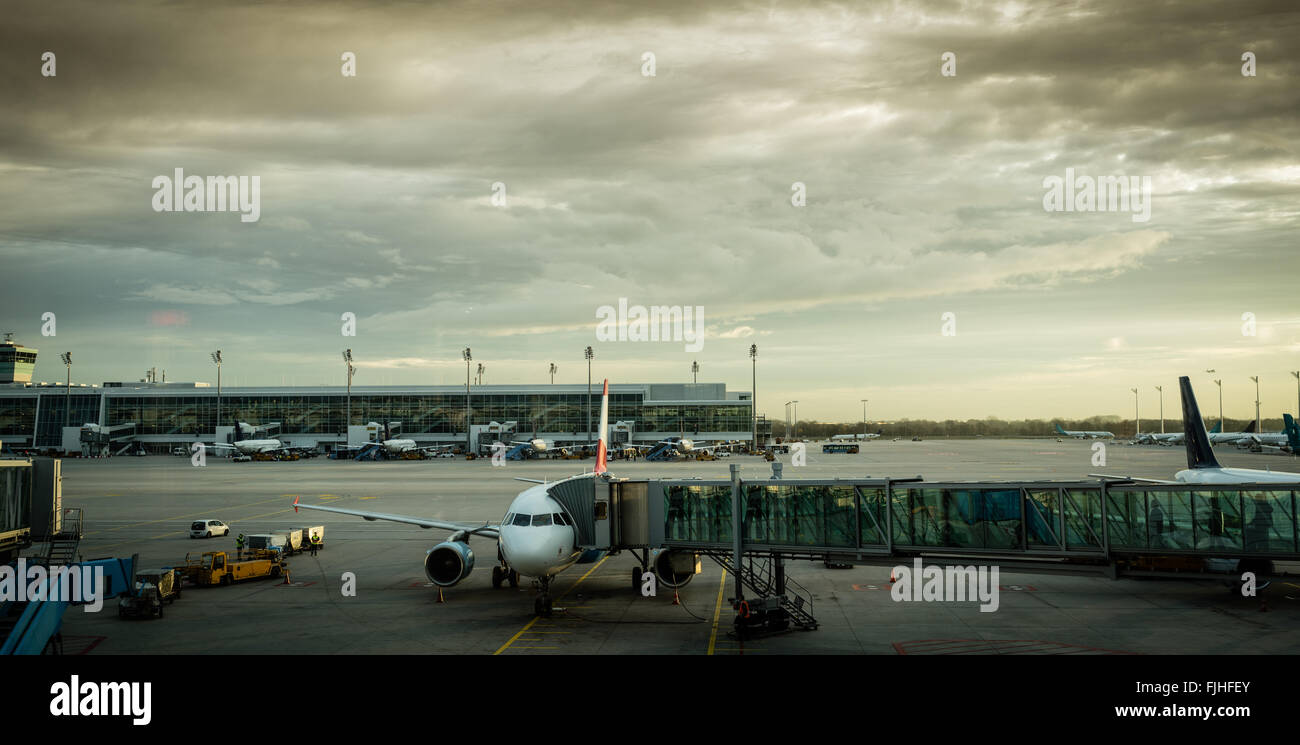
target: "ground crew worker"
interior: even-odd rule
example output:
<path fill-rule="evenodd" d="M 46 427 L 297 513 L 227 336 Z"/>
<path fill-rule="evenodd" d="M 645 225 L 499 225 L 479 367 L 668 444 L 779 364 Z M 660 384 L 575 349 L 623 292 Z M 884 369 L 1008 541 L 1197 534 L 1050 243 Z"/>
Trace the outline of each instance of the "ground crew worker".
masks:
<path fill-rule="evenodd" d="M 317 552 L 321 545 L 321 539 L 320 535 L 316 533 L 312 533 L 310 541 L 311 556 L 316 556 Z"/>
<path fill-rule="evenodd" d="M 242 558 L 242 551 L 245 544 L 245 535 L 241 532 L 238 536 L 236 540 L 237 552 L 237 558 Z"/>

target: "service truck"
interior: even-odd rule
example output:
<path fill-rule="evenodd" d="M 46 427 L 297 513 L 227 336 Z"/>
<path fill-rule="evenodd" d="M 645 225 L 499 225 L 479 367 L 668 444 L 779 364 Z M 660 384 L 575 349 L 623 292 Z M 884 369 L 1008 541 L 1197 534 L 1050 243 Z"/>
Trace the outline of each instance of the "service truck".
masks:
<path fill-rule="evenodd" d="M 287 567 L 280 552 L 272 550 L 253 550 L 243 559 L 232 559 L 225 551 L 213 552 L 204 552 L 200 557 L 186 556 L 185 576 L 196 585 L 203 586 L 228 585 L 237 581 L 270 577 L 275 578 L 287 573 Z"/>

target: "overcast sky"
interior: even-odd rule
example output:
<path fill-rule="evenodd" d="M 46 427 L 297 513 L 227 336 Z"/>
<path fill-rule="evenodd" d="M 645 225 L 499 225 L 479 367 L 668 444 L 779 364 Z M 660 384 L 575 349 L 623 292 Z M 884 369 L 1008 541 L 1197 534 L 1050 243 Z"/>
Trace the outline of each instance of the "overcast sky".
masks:
<path fill-rule="evenodd" d="M 134 380 L 156 365 L 172 380 L 215 380 L 208 352 L 223 349 L 227 385 L 342 383 L 341 349 L 353 348 L 359 385 L 463 382 L 462 347 L 486 365 L 485 383 L 541 383 L 555 361 L 558 382 L 585 382 L 584 346 L 595 347 L 594 376 L 620 382 L 690 381 L 690 362 L 699 360 L 702 380 L 750 389 L 749 344 L 757 344 L 759 412 L 781 419 L 785 400 L 798 399 L 800 419 L 857 420 L 866 397 L 872 419 L 1132 415 L 1134 386 L 1141 389 L 1143 417 L 1157 415 L 1156 385 L 1166 385 L 1166 413 L 1177 410 L 1176 376 L 1191 374 L 1205 406 L 1217 409 L 1210 377 L 1223 377 L 1227 415 L 1253 416 L 1253 375 L 1260 375 L 1265 415 L 1295 410 L 1299 360 L 1300 70 L 1300 11 L 1293 2 L 819 3 L 375 3 L 41 2 L 9 4 L 0 37 L 0 329 L 41 350 L 35 379 L 62 380 L 61 350 L 73 352 L 75 381 Z M 690 354 L 684 342 L 598 342 L 597 308 L 618 303 L 703 307 L 704 349 Z M 155 176 L 259 176 L 260 220 L 242 223 L 238 213 L 154 212 Z M 1135 222 L 1133 211 L 1045 212 L 1043 180 L 1070 169 L 1077 175 L 1150 178 L 1150 220 Z M 56 313 L 57 337 L 41 337 L 41 313 Z M 356 337 L 342 336 L 342 313 L 356 313 Z M 342 75 L 343 52 L 356 54 L 356 77 Z M 56 76 L 41 75 L 45 51 L 56 54 Z M 1243 76 L 1243 52 L 1255 54 L 1256 76 Z M 942 75 L 943 53 L 955 54 L 955 76 Z M 504 183 L 506 206 L 493 205 L 493 183 Z M 1242 313 L 1254 313 L 1255 336 L 1243 335 Z M 806 188 L 806 205 L 791 204 L 796 181 Z M 946 312 L 955 314 L 955 336 L 941 334 Z"/>

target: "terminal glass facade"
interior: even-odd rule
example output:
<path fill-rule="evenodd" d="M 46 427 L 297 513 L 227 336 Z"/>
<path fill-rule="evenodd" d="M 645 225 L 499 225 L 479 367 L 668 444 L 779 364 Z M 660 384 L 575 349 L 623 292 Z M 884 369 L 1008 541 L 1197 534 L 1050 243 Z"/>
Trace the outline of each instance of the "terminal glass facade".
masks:
<path fill-rule="evenodd" d="M 339 389 L 226 389 L 219 398 L 215 389 L 191 387 L 165 391 L 143 387 L 107 386 L 92 394 L 74 393 L 72 426 L 92 422 L 109 426 L 134 423 L 136 435 L 158 443 L 173 435 L 179 443 L 212 436 L 218 426 L 229 427 L 237 421 L 257 426 L 279 423 L 281 436 L 318 436 L 327 440 L 345 436 L 347 424 L 401 422 L 394 434 L 450 439 L 466 432 L 466 394 L 451 387 L 428 389 L 354 390 L 350 398 Z M 469 404 L 469 422 L 475 426 L 515 421 L 517 434 L 536 433 L 584 441 L 599 423 L 600 389 L 594 386 L 589 399 L 585 387 L 567 386 L 551 391 L 547 386 L 525 386 L 515 389 L 503 386 L 473 389 Z M 636 433 L 686 434 L 729 433 L 734 436 L 752 431 L 751 401 L 726 399 L 724 385 L 712 384 L 725 398 L 713 401 L 645 401 L 646 392 L 627 392 L 628 388 L 650 389 L 669 394 L 687 386 L 657 384 L 644 386 L 627 385 L 610 392 L 610 422 L 632 421 Z M 60 446 L 64 396 L 56 389 L 19 389 L 10 395 L 0 389 L 0 438 L 30 440 L 34 433 L 37 447 Z"/>

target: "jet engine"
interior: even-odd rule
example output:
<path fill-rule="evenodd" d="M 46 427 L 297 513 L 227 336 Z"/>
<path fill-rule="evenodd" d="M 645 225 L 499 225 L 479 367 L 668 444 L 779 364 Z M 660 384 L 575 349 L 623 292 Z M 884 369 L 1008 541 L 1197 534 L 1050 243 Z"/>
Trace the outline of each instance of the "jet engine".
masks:
<path fill-rule="evenodd" d="M 436 546 L 427 552 L 424 567 L 426 574 L 430 581 L 441 587 L 451 587 L 468 577 L 474 567 L 474 555 L 467 542 L 447 541 Z"/>
<path fill-rule="evenodd" d="M 687 585 L 698 571 L 698 556 L 688 551 L 665 551 L 659 552 L 653 564 L 655 574 L 660 584 L 670 588 L 679 588 Z"/>

